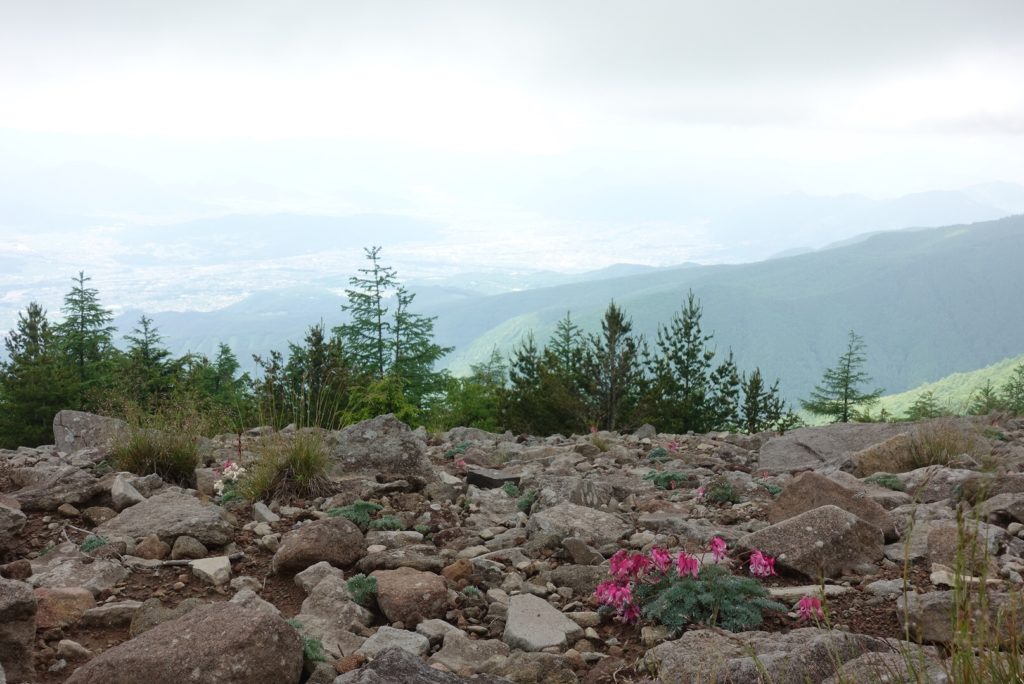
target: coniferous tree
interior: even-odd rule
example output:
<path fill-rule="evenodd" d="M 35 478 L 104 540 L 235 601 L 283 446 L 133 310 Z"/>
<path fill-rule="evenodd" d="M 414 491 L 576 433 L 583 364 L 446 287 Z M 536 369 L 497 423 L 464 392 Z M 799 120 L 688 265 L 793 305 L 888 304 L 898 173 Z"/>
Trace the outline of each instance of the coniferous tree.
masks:
<path fill-rule="evenodd" d="M 1015 367 L 1014 371 L 1001 388 L 1001 403 L 1003 408 L 1015 415 L 1024 415 L 1024 363 Z"/>
<path fill-rule="evenodd" d="M 814 414 L 833 418 L 835 422 L 849 422 L 859 407 L 869 406 L 881 396 L 883 390 L 879 389 L 868 392 L 861 390 L 862 386 L 870 382 L 872 378 L 862 369 L 866 361 L 864 340 L 851 330 L 849 334 L 847 349 L 840 358 L 836 366 L 825 371 L 821 384 L 815 387 L 809 400 L 800 400 L 804 409 Z"/>
<path fill-rule="evenodd" d="M 632 334 L 632 322 L 613 301 L 609 305 L 602 320 L 600 335 L 591 335 L 589 339 L 589 352 L 585 358 L 585 374 L 593 384 L 591 397 L 599 424 L 604 429 L 617 430 L 623 422 L 629 422 L 638 404 L 643 380 L 643 371 L 640 361 L 640 343 Z"/>
<path fill-rule="evenodd" d="M 346 292 L 349 303 L 341 308 L 350 314 L 350 321 L 335 328 L 336 335 L 341 339 L 355 375 L 363 380 L 361 386 L 353 390 L 356 395 L 368 391 L 372 385 L 388 381 L 375 390 L 373 403 L 362 402 L 364 406 L 379 405 L 381 397 L 393 397 L 395 387 L 399 387 L 407 402 L 422 408 L 427 396 L 442 389 L 445 383 L 445 374 L 434 370 L 434 364 L 451 350 L 433 343 L 434 318 L 413 313 L 408 309 L 415 296 L 398 283 L 397 273 L 392 267 L 384 266 L 380 260 L 380 246 L 364 250 L 370 265 L 358 270 L 361 275 L 350 278 L 350 288 Z M 393 295 L 395 310 L 391 316 L 387 302 Z"/>
<path fill-rule="evenodd" d="M 317 426 L 332 429 L 338 427 L 342 412 L 348 402 L 351 379 L 351 374 L 341 341 L 335 334 L 327 338 L 323 322 L 308 328 L 303 345 L 289 343 L 289 357 L 283 371 L 287 388 L 287 411 L 292 417 L 292 421 L 303 427 Z"/>
<path fill-rule="evenodd" d="M 907 412 L 906 419 L 909 421 L 915 421 L 936 418 L 942 416 L 944 412 L 936 400 L 932 391 L 928 390 L 920 394 L 915 400 Z"/>
<path fill-rule="evenodd" d="M 681 310 L 674 315 L 667 326 L 659 325 L 655 356 L 649 360 L 649 371 L 652 378 L 651 391 L 647 400 L 647 410 L 661 431 L 681 433 L 691 430 L 703 432 L 713 428 L 708 402 L 710 390 L 709 375 L 715 352 L 707 346 L 713 336 L 704 334 L 701 327 L 702 307 L 691 290 Z"/>
<path fill-rule="evenodd" d="M 436 401 L 431 404 L 431 423 L 435 428 L 443 430 L 459 426 L 474 427 L 493 432 L 500 431 L 503 427 L 501 420 L 501 403 L 506 384 L 508 369 L 504 358 L 495 347 L 486 362 L 470 365 L 470 376 L 461 378 L 449 377 L 448 384 L 442 401 Z"/>
<path fill-rule="evenodd" d="M 19 315 L 16 327 L 6 337 L 4 341 L 8 359 L 0 364 L 0 448 L 15 448 L 19 446 L 36 446 L 53 441 L 53 415 L 71 404 L 72 379 L 60 355 L 53 329 L 49 324 L 46 313 L 39 304 L 33 302 Z"/>
<path fill-rule="evenodd" d="M 996 388 L 992 384 L 991 380 L 987 380 L 985 384 L 973 393 L 971 397 L 968 412 L 972 415 L 985 415 L 1002 409 L 1003 403 Z"/>
<path fill-rule="evenodd" d="M 786 406 L 779 389 L 779 382 L 777 378 L 770 387 L 764 383 L 763 375 L 758 367 L 747 376 L 743 376 L 742 384 L 741 428 L 749 434 L 770 430 L 784 432 L 799 423 L 796 414 Z"/>
<path fill-rule="evenodd" d="M 738 428 L 740 423 L 740 405 L 741 379 L 731 349 L 726 359 L 710 374 L 709 381 L 710 393 L 708 411 L 708 423 L 709 429 L 723 430 L 734 430 Z"/>
<path fill-rule="evenodd" d="M 80 272 L 71 291 L 65 296 L 62 311 L 66 319 L 57 326 L 57 332 L 66 360 L 72 367 L 75 380 L 74 395 L 76 408 L 88 408 L 94 403 L 101 388 L 110 381 L 110 365 L 115 355 L 112 343 L 114 327 L 110 325 L 114 314 L 101 306 L 97 290 L 86 285 L 91 279 Z"/>
<path fill-rule="evenodd" d="M 171 359 L 171 352 L 162 346 L 163 340 L 150 318 L 142 314 L 132 333 L 124 337 L 130 344 L 121 360 L 120 382 L 124 393 L 130 396 L 142 410 L 151 411 L 171 394 L 178 369 Z"/>

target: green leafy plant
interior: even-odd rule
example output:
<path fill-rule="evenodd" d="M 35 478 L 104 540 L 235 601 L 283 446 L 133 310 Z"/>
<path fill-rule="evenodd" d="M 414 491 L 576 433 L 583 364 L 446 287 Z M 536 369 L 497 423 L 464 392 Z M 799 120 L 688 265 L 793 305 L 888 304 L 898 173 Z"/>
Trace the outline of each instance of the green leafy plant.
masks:
<path fill-rule="evenodd" d="M 533 489 L 525 491 L 519 498 L 516 503 L 517 508 L 524 513 L 529 513 L 529 512 L 539 496 L 538 490 Z"/>
<path fill-rule="evenodd" d="M 333 517 L 343 517 L 349 520 L 364 530 L 368 527 L 370 523 L 371 515 L 381 510 L 381 506 L 375 503 L 358 500 L 351 504 L 337 508 L 333 508 L 327 511 L 328 516 Z"/>
<path fill-rule="evenodd" d="M 416 524 L 413 529 L 425 537 L 429 536 L 431 532 L 430 526 L 425 524 Z"/>
<path fill-rule="evenodd" d="M 504 493 L 511 498 L 518 498 L 521 494 L 519 487 L 513 482 L 509 481 L 504 483 L 501 488 Z"/>
<path fill-rule="evenodd" d="M 671 460 L 672 457 L 667 449 L 663 447 L 657 447 L 650 451 L 647 455 L 648 460 L 655 462 L 661 462 Z"/>
<path fill-rule="evenodd" d="M 158 474 L 163 480 L 185 486 L 193 486 L 195 482 L 195 469 L 200 464 L 196 438 L 190 434 L 182 432 L 168 432 L 145 428 L 132 429 L 125 437 L 115 443 L 111 459 L 117 469 L 127 471 L 139 475 Z"/>
<path fill-rule="evenodd" d="M 643 479 L 651 481 L 657 486 L 662 489 L 671 490 L 679 489 L 685 486 L 691 486 L 696 484 L 696 480 L 692 475 L 688 475 L 675 471 L 658 472 L 651 470 Z"/>
<path fill-rule="evenodd" d="M 370 606 L 375 599 L 377 592 L 377 580 L 373 577 L 368 577 L 361 573 L 350 578 L 347 582 L 347 588 L 354 601 L 358 604 L 364 607 Z"/>
<path fill-rule="evenodd" d="M 482 594 L 481 590 L 477 587 L 473 585 L 469 585 L 462 590 L 463 595 L 475 599 L 480 598 Z"/>
<path fill-rule="evenodd" d="M 471 446 L 469 442 L 463 442 L 449 449 L 445 453 L 445 458 L 449 459 L 453 459 L 457 456 L 462 454 L 466 452 L 469 448 Z"/>
<path fill-rule="evenodd" d="M 389 531 L 401 530 L 405 528 L 405 526 L 401 519 L 394 516 L 383 516 L 381 517 L 370 521 L 367 526 L 369 530 L 391 530 Z"/>
<path fill-rule="evenodd" d="M 734 504 L 740 502 L 741 498 L 729 481 L 723 477 L 717 477 L 704 487 L 704 498 L 707 502 L 719 504 Z"/>
<path fill-rule="evenodd" d="M 864 479 L 865 482 L 881 486 L 894 491 L 905 491 L 906 487 L 902 480 L 894 474 L 886 473 L 876 473 Z"/>
<path fill-rule="evenodd" d="M 767 491 L 773 497 L 777 497 L 781 493 L 783 488 L 780 486 L 760 478 L 754 478 L 753 482 Z"/>
<path fill-rule="evenodd" d="M 327 660 L 326 656 L 322 643 L 320 639 L 308 636 L 300 633 L 300 637 L 302 642 L 304 659 L 309 662 L 323 662 Z M 299 620 L 293 618 L 286 621 L 297 631 L 301 630 L 302 624 Z"/>
<path fill-rule="evenodd" d="M 671 576 L 654 584 L 637 584 L 636 594 L 644 616 L 663 624 L 677 634 L 687 625 L 695 622 L 713 626 L 717 625 L 734 632 L 749 630 L 758 627 L 763 621 L 763 613 L 767 611 L 786 611 L 787 607 L 771 599 L 767 590 L 754 579 L 730 574 L 722 565 L 706 564 L 700 570 L 697 577 L 688 576 Z"/>
<path fill-rule="evenodd" d="M 95 535 L 88 535 L 83 541 L 80 546 L 80 552 L 88 553 L 104 546 L 108 543 L 107 540 L 102 537 Z"/>

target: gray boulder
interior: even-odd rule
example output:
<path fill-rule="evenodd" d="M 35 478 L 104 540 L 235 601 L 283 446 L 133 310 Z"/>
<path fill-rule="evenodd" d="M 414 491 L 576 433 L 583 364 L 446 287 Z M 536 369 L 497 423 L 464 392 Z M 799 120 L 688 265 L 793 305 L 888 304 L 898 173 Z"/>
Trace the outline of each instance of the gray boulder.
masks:
<path fill-rule="evenodd" d="M 9 494 L 18 501 L 24 511 L 53 511 L 65 503 L 75 505 L 87 502 L 104 491 L 104 487 L 101 482 L 87 472 L 73 466 L 37 466 L 33 468 L 22 468 L 11 471 L 12 480 L 21 485 L 20 489 Z"/>
<path fill-rule="evenodd" d="M 881 560 L 884 554 L 884 536 L 879 528 L 836 506 L 825 505 L 741 537 L 738 542 L 739 547 L 749 550 L 758 549 L 776 558 L 778 564 L 813 578 L 821 576 L 836 577 L 848 572 L 861 573 L 869 566 Z"/>
<path fill-rule="evenodd" d="M 341 478 L 362 474 L 375 478 L 381 477 L 387 480 L 404 480 L 421 486 L 437 481 L 438 477 L 427 456 L 425 442 L 392 414 L 387 414 L 348 427 L 332 434 L 332 445 L 330 454 L 332 465 L 331 476 Z"/>
<path fill-rule="evenodd" d="M 35 587 L 80 587 L 88 590 L 95 596 L 113 587 L 128 577 L 129 571 L 123 567 L 119 561 L 107 559 L 85 557 L 66 559 L 31 577 L 28 581 Z"/>
<path fill-rule="evenodd" d="M 208 546 L 223 546 L 232 540 L 232 527 L 222 516 L 218 506 L 201 502 L 195 497 L 182 491 L 173 489 L 155 495 L 124 510 L 98 528 L 96 533 L 107 539 L 129 539 L 133 540 L 155 534 L 165 543 L 172 543 L 181 535 L 191 536 Z"/>
<path fill-rule="evenodd" d="M 109 452 L 112 443 L 128 432 L 128 425 L 124 421 L 90 413 L 70 410 L 61 410 L 53 418 L 53 430 L 56 448 L 61 451 L 69 454 L 82 448 L 96 448 Z"/>
<path fill-rule="evenodd" d="M 391 648 L 381 652 L 369 663 L 361 668 L 339 676 L 332 684 L 510 684 L 510 680 L 502 678 L 483 675 L 477 676 L 471 679 L 432 668 L 425 663 L 418 657 L 399 648 Z"/>
<path fill-rule="evenodd" d="M 506 623 L 502 640 L 512 648 L 516 648 L 526 651 L 540 651 L 547 648 L 564 648 L 583 635 L 582 628 L 542 598 L 529 594 L 518 594 L 510 598 Z"/>
<path fill-rule="evenodd" d="M 0 662 L 6 671 L 6 676 L 13 682 L 30 681 L 34 679 L 33 650 L 36 628 L 37 600 L 30 585 L 14 580 L 0 579 Z"/>
<path fill-rule="evenodd" d="M 888 652 L 892 647 L 885 639 L 818 628 L 799 628 L 788 633 L 748 632 L 732 634 L 704 629 L 690 630 L 677 640 L 665 642 L 648 651 L 644 657 L 645 662 L 658 673 L 658 682 L 670 683 L 685 682 L 728 682 L 732 684 L 758 684 L 767 681 L 777 684 L 817 684 L 834 675 L 838 666 L 868 652 Z"/>
<path fill-rule="evenodd" d="M 909 630 L 911 637 L 926 643 L 949 643 L 953 641 L 955 624 L 951 618 L 956 600 L 953 589 L 920 594 L 910 593 L 897 599 L 897 613 L 903 628 Z M 988 591 L 986 597 L 989 614 L 987 620 L 994 641 L 1003 640 L 1009 645 L 1024 628 L 1024 602 L 1018 592 L 1009 593 Z M 984 619 L 976 593 L 972 597 L 972 612 L 976 619 Z M 976 642 L 983 638 L 983 632 L 975 631 Z"/>
<path fill-rule="evenodd" d="M 633 530 L 632 526 L 626 523 L 616 515 L 599 511 L 595 509 L 570 503 L 562 503 L 531 515 L 526 528 L 528 535 L 532 538 L 538 536 L 551 536 L 561 538 L 572 536 L 581 538 L 584 542 L 598 547 L 614 542 Z"/>
<path fill-rule="evenodd" d="M 353 601 L 348 591 L 346 583 L 340 576 L 331 574 L 324 577 L 312 589 L 309 595 L 303 602 L 300 612 L 295 618 L 299 626 L 296 628 L 305 636 L 320 639 L 326 653 L 335 659 L 352 653 L 361 646 L 363 640 L 352 632 L 369 625 L 373 618 L 371 613 Z"/>
<path fill-rule="evenodd" d="M 326 561 L 335 567 L 348 567 L 365 555 L 366 546 L 363 534 L 355 524 L 342 517 L 330 517 L 306 523 L 284 534 L 272 561 L 272 570 L 276 573 L 292 573 L 299 572 L 319 562 Z"/>
<path fill-rule="evenodd" d="M 16 499 L 8 499 L 5 504 L 4 497 L 0 494 L 0 554 L 15 547 L 17 543 L 15 537 L 25 526 L 27 519 L 26 515 L 20 510 L 20 506 Z"/>
<path fill-rule="evenodd" d="M 818 470 L 829 467 L 838 468 L 849 464 L 852 453 L 882 442 L 908 430 L 904 425 L 884 423 L 839 423 L 824 427 L 800 428 L 772 438 L 760 448 L 758 469 L 767 471 L 772 474 L 813 469 Z"/>
<path fill-rule="evenodd" d="M 177 684 L 198 680 L 228 684 L 298 684 L 302 675 L 303 647 L 298 634 L 283 618 L 266 612 L 247 609 L 235 604 L 223 602 L 198 608 L 177 619 L 164 623 L 135 638 L 109 649 L 79 669 L 67 680 L 68 684 Z"/>
<path fill-rule="evenodd" d="M 369 658 L 373 658 L 383 651 L 390 648 L 398 648 L 417 656 L 425 656 L 429 650 L 429 638 L 415 632 L 393 628 L 389 626 L 382 626 L 369 638 L 362 644 L 357 653 Z"/>
<path fill-rule="evenodd" d="M 446 632 L 443 638 L 443 647 L 428 660 L 429 664 L 440 664 L 453 672 L 464 675 L 490 671 L 501 664 L 510 653 L 510 647 L 500 640 L 494 639 L 479 640 L 471 639 L 461 630 L 453 629 Z"/>
<path fill-rule="evenodd" d="M 897 537 L 895 527 L 886 510 L 879 504 L 867 497 L 863 490 L 857 490 L 844 486 L 825 476 L 812 472 L 803 472 L 788 484 L 768 510 L 768 520 L 775 524 L 824 505 L 833 505 L 849 512 L 881 529 L 887 541 L 895 541 Z"/>

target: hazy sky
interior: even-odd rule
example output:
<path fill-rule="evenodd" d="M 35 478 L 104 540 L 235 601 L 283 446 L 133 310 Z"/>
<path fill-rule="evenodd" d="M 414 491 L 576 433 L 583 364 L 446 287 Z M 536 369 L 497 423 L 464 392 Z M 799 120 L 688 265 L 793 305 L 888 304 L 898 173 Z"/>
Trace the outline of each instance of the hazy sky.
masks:
<path fill-rule="evenodd" d="M 538 265 L 579 269 L 600 260 L 657 262 L 724 258 L 722 239 L 705 220 L 725 208 L 770 195 L 863 193 L 877 198 L 992 181 L 1024 182 L 1024 2 L 1017 0 L 622 2 L 601 1 L 315 2 L 0 0 L 0 176 L 9 205 L 29 203 L 119 218 L 192 216 L 229 210 L 404 214 L 439 222 L 461 241 L 478 240 L 511 261 L 535 258 Z M 29 218 L 0 220 L 0 236 L 33 249 Z M 555 236 L 558 249 L 536 253 L 538 236 Z M 623 235 L 650 240 L 629 255 Z M 587 253 L 581 244 L 593 238 L 602 252 Z"/>

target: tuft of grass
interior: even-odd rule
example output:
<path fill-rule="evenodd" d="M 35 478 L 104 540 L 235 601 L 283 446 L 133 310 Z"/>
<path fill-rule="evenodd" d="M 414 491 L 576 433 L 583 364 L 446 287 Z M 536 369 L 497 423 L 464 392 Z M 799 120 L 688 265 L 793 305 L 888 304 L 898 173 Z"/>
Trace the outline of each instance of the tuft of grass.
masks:
<path fill-rule="evenodd" d="M 521 494 L 519 487 L 515 483 L 510 481 L 503 484 L 501 488 L 504 493 L 511 498 L 518 498 Z"/>
<path fill-rule="evenodd" d="M 349 520 L 364 530 L 368 528 L 371 519 L 371 515 L 381 510 L 381 506 L 375 503 L 358 500 L 344 507 L 334 508 L 327 511 L 328 516 L 333 517 L 343 517 Z"/>
<path fill-rule="evenodd" d="M 590 440 L 593 445 L 596 446 L 601 453 L 606 453 L 610 448 L 609 442 L 605 439 L 599 436 L 595 435 L 591 435 Z"/>
<path fill-rule="evenodd" d="M 539 496 L 539 492 L 535 489 L 531 489 L 522 494 L 516 503 L 517 508 L 521 511 L 528 514 L 534 504 Z"/>
<path fill-rule="evenodd" d="M 327 477 L 329 462 L 328 452 L 321 436 L 313 432 L 299 432 L 290 439 L 276 435 L 256 448 L 258 459 L 248 468 L 248 472 L 239 480 L 235 490 L 248 501 L 253 501 L 292 496 L 318 496 L 330 492 L 330 482 Z"/>
<path fill-rule="evenodd" d="M 719 504 L 732 504 L 739 503 L 741 499 L 735 488 L 724 477 L 720 476 L 712 480 L 709 484 L 705 486 L 704 498 L 707 502 Z"/>
<path fill-rule="evenodd" d="M 905 491 L 905 484 L 895 475 L 888 473 L 877 473 L 864 479 L 865 482 L 878 485 L 894 491 Z"/>
<path fill-rule="evenodd" d="M 947 465 L 954 459 L 965 454 L 973 458 L 979 458 L 985 455 L 979 443 L 978 436 L 973 430 L 966 429 L 956 422 L 948 421 L 937 421 L 920 427 L 911 438 L 906 467 L 909 470 L 935 465 Z"/>
<path fill-rule="evenodd" d="M 383 516 L 369 522 L 367 526 L 369 530 L 401 530 L 405 528 L 405 526 L 401 519 L 394 516 Z"/>
<path fill-rule="evenodd" d="M 167 432 L 146 428 L 135 428 L 115 443 L 111 459 L 118 469 L 141 475 L 156 474 L 166 481 L 187 487 L 195 486 L 195 470 L 200 464 L 197 439 L 193 435 L 183 432 Z"/>
<path fill-rule="evenodd" d="M 377 580 L 373 577 L 368 577 L 361 573 L 350 578 L 346 583 L 349 592 L 355 602 L 364 607 L 370 607 L 375 599 L 377 592 Z"/>

